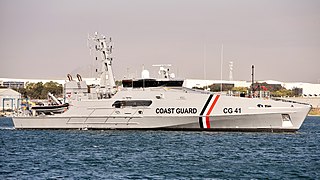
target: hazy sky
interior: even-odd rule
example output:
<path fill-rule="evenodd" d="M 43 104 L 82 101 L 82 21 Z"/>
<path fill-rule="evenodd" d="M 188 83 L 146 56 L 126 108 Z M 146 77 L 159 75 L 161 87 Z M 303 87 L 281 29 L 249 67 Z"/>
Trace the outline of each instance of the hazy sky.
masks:
<path fill-rule="evenodd" d="M 91 72 L 88 67 L 93 64 L 94 58 L 90 56 L 86 41 L 88 33 L 92 34 L 96 31 L 112 37 L 115 44 L 113 65 L 116 79 L 120 79 L 127 74 L 140 74 L 143 63 L 152 75 L 156 75 L 157 69 L 151 64 L 169 63 L 173 65 L 172 70 L 181 78 L 204 78 L 204 68 L 208 79 L 220 79 L 220 53 L 222 43 L 224 47 L 224 55 L 223 78 L 227 80 L 229 75 L 228 64 L 229 60 L 234 62 L 233 80 L 250 80 L 251 68 L 252 63 L 256 66 L 256 79 L 270 79 L 282 81 L 300 81 L 317 83 L 320 79 L 320 0 L 314 0 L 146 0 L 90 0 L 86 1 L 74 0 L 70 1 L 60 0 L 0 0 L 0 77 L 15 78 L 66 78 L 66 74 L 79 72 L 85 75 Z"/>

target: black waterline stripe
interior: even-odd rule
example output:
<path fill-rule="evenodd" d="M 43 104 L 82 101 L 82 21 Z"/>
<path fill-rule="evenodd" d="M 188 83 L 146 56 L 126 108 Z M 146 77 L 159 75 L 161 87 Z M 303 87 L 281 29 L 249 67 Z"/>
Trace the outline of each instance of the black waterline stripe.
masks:
<path fill-rule="evenodd" d="M 200 128 L 204 128 L 203 125 L 202 117 L 199 117 L 199 122 Z"/>
<path fill-rule="evenodd" d="M 213 96 L 211 93 L 203 108 L 200 114 L 202 116 L 204 113 L 207 107 Z"/>

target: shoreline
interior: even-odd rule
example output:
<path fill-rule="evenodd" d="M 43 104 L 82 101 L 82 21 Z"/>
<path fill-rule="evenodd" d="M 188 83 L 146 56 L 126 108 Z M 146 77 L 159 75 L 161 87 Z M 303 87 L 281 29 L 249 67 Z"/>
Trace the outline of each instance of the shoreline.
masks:
<path fill-rule="evenodd" d="M 320 116 L 320 108 L 312 108 L 308 114 L 308 116 Z"/>
<path fill-rule="evenodd" d="M 314 117 L 320 117 L 320 115 L 312 115 L 308 114 L 307 116 Z"/>

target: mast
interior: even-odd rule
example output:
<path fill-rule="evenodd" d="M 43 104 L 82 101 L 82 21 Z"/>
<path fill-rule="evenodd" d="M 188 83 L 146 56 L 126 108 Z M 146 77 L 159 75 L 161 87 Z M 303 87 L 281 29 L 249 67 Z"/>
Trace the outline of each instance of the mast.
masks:
<path fill-rule="evenodd" d="M 106 96 L 111 97 L 111 95 L 114 95 L 116 91 L 116 87 L 112 68 L 112 63 L 113 57 L 112 59 L 111 55 L 113 51 L 113 44 L 111 38 L 111 36 L 108 40 L 104 35 L 99 35 L 96 31 L 94 37 L 89 37 L 88 39 L 94 42 L 94 48 L 101 56 L 100 63 L 100 67 L 97 71 L 100 76 L 100 83 L 99 94 L 104 95 L 108 95 Z M 98 58 L 95 59 L 98 60 Z"/>
<path fill-rule="evenodd" d="M 254 94 L 254 66 L 253 64 L 251 68 L 252 68 L 251 77 L 252 75 L 251 79 L 252 77 L 251 88 L 252 97 Z"/>
<path fill-rule="evenodd" d="M 223 69 L 222 71 L 223 67 L 223 45 L 222 43 L 221 49 L 221 53 L 220 62 L 221 60 L 220 65 L 221 65 L 220 68 L 220 74 L 221 72 L 220 77 L 221 82 L 220 85 L 220 90 L 222 93 L 223 89 L 222 81 L 223 77 Z"/>

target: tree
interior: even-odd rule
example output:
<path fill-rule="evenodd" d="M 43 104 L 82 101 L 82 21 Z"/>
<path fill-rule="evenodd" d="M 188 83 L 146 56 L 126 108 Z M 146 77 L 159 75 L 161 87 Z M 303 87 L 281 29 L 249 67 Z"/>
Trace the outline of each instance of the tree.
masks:
<path fill-rule="evenodd" d="M 210 90 L 210 91 L 214 92 L 225 91 L 233 90 L 232 89 L 234 86 L 234 84 L 222 84 L 222 91 L 221 88 L 221 84 L 213 84 L 209 86 Z"/>
<path fill-rule="evenodd" d="M 46 99 L 47 97 L 48 91 L 56 96 L 61 96 L 63 91 L 63 88 L 61 84 L 54 82 L 51 81 L 44 84 L 42 82 L 34 83 L 28 83 L 26 87 L 27 88 L 21 88 L 17 91 L 21 93 L 23 97 L 28 97 L 32 99 Z"/>
<path fill-rule="evenodd" d="M 199 87 L 196 86 L 192 87 L 192 89 L 204 90 L 205 87 Z"/>
<path fill-rule="evenodd" d="M 39 83 L 28 83 L 26 87 L 26 95 L 31 98 L 36 99 L 41 99 L 41 95 L 43 88 L 43 83 L 41 82 L 37 82 Z"/>
<path fill-rule="evenodd" d="M 49 92 L 56 96 L 58 96 L 62 95 L 63 89 L 62 85 L 56 82 L 51 81 L 46 83 L 45 82 L 44 87 L 42 91 L 42 97 L 46 97 L 48 93 Z"/>
<path fill-rule="evenodd" d="M 116 86 L 122 86 L 122 81 L 120 80 L 116 80 L 115 82 Z"/>
<path fill-rule="evenodd" d="M 27 92 L 26 88 L 22 87 L 23 88 L 15 89 L 14 90 L 20 93 L 22 97 L 27 97 Z"/>
<path fill-rule="evenodd" d="M 253 85 L 254 91 L 259 91 L 265 89 L 271 92 L 274 91 L 278 91 L 284 88 L 285 87 L 281 87 L 283 86 L 279 84 L 268 84 L 265 82 L 261 83 L 254 83 Z M 252 86 L 249 88 L 252 89 Z"/>
<path fill-rule="evenodd" d="M 284 88 L 283 89 L 279 89 L 281 90 L 271 92 L 271 95 L 275 97 L 283 97 L 287 96 L 292 97 L 294 94 L 292 90 L 288 90 Z"/>
<path fill-rule="evenodd" d="M 247 87 L 234 87 L 233 86 L 232 91 L 234 91 L 242 93 L 247 93 L 248 89 Z"/>

